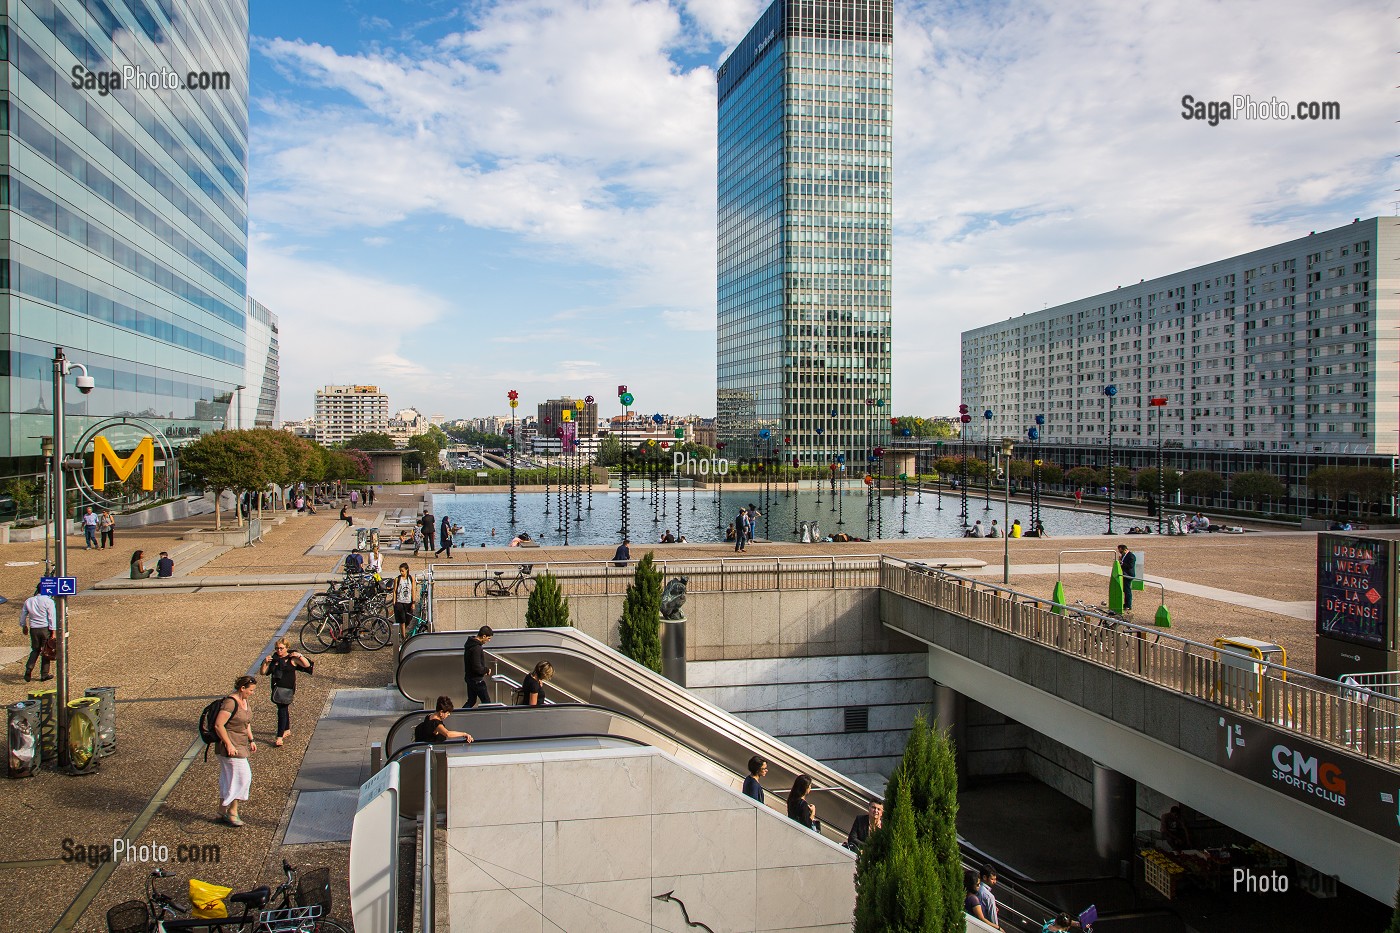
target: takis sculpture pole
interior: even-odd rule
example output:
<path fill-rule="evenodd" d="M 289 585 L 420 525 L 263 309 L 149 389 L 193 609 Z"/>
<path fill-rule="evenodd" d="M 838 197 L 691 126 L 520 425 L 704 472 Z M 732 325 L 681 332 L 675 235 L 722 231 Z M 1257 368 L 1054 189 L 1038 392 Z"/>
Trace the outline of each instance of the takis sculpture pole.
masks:
<path fill-rule="evenodd" d="M 620 489 L 621 497 L 621 540 L 625 541 L 629 539 L 629 467 L 631 452 L 627 432 L 630 415 L 628 410 L 635 397 L 628 392 L 626 385 L 618 385 L 619 401 L 623 408 L 622 476 Z"/>
<path fill-rule="evenodd" d="M 509 430 L 508 446 L 509 456 L 509 480 L 510 492 L 509 501 L 511 526 L 515 526 L 517 522 L 517 487 L 516 464 L 516 429 L 515 410 L 518 405 L 518 391 L 510 390 L 507 395 L 511 412 L 511 426 Z"/>
<path fill-rule="evenodd" d="M 1108 430 L 1107 452 L 1108 468 L 1108 495 L 1107 534 L 1113 535 L 1115 479 L 1113 448 L 1113 402 L 1118 391 L 1116 385 L 1110 384 L 1104 387 L 1103 392 L 1108 400 L 1108 416 L 1107 420 Z"/>

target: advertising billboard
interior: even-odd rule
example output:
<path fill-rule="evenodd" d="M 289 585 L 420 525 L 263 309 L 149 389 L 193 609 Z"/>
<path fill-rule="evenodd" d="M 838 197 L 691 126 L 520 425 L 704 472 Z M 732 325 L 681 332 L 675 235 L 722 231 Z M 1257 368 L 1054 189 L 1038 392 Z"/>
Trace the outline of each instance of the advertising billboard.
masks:
<path fill-rule="evenodd" d="M 1346 534 L 1319 534 L 1317 556 L 1316 632 L 1318 636 L 1375 648 L 1390 647 L 1393 611 L 1392 574 L 1394 547 L 1391 541 Z"/>

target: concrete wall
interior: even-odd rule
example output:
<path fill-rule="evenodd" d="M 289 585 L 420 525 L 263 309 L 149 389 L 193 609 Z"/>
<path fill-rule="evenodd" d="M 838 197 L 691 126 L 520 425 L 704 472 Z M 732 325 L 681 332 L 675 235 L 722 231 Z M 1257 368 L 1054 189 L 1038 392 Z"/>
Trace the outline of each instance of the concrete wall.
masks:
<path fill-rule="evenodd" d="M 687 665 L 687 683 L 690 691 L 839 771 L 860 781 L 865 774 L 887 777 L 901 756 L 916 712 L 931 716 L 932 681 L 927 678 L 927 653 L 695 662 Z M 868 732 L 845 733 L 844 712 L 847 707 L 868 707 Z"/>
<path fill-rule="evenodd" d="M 836 656 L 920 651 L 920 643 L 888 630 L 879 622 L 880 590 L 851 588 L 690 593 L 683 610 L 687 618 L 687 658 L 691 661 L 739 660 L 761 658 Z M 485 624 L 497 628 L 524 627 L 526 597 L 468 598 L 434 596 L 434 623 L 436 630 L 474 630 Z M 621 616 L 623 597 L 621 593 L 606 596 L 570 595 L 571 622 L 585 633 L 616 648 L 619 644 L 618 621 Z"/>
<path fill-rule="evenodd" d="M 452 933 L 474 930 L 565 930 L 571 933 L 622 933 L 690 930 L 679 904 L 655 897 L 667 893 L 684 902 L 691 920 L 715 930 L 778 931 L 849 931 L 855 902 L 853 854 L 788 820 L 785 815 L 715 783 L 655 748 L 449 758 L 448 776 L 446 897 Z"/>

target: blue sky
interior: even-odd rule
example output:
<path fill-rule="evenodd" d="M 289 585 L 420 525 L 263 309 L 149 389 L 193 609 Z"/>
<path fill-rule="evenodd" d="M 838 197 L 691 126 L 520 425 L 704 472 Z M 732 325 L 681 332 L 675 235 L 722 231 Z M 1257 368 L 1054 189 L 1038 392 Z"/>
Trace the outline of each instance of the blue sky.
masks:
<path fill-rule="evenodd" d="M 515 0 L 463 3 L 446 0 L 253 0 L 250 293 L 281 315 L 282 417 L 306 417 L 319 384 L 374 382 L 388 389 L 391 405 L 455 417 L 506 413 L 505 391 L 517 388 L 527 409 L 548 396 L 593 394 L 611 406 L 616 384 L 627 383 L 645 411 L 714 413 L 714 69 L 762 10 L 758 0 Z M 958 404 L 959 331 L 1375 214 L 1394 214 L 1400 178 L 1393 160 L 1393 12 L 1382 2 L 1181 2 L 981 3 L 896 0 L 895 69 L 894 401 L 896 413 L 946 414 Z M 1341 121 L 1203 123 L 1181 119 L 1181 98 L 1226 99 L 1237 93 L 1263 99 L 1339 101 Z"/>

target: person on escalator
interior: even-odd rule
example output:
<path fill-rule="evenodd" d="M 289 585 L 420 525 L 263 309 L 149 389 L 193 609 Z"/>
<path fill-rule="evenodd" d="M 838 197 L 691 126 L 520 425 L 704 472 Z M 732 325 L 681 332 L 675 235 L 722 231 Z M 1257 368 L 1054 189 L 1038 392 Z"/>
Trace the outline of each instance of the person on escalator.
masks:
<path fill-rule="evenodd" d="M 877 801 L 872 801 L 868 806 L 867 813 L 857 817 L 853 824 L 845 844 L 846 848 L 858 852 L 867 840 L 871 832 L 882 827 L 883 805 Z"/>
<path fill-rule="evenodd" d="M 465 739 L 467 743 L 474 742 L 472 736 L 467 733 L 448 729 L 445 724 L 446 717 L 454 710 L 454 703 L 449 696 L 438 696 L 435 706 L 435 711 L 427 716 L 424 721 L 415 726 L 414 741 L 420 743 L 434 743 L 454 739 Z"/>
<path fill-rule="evenodd" d="M 748 762 L 748 774 L 743 783 L 742 793 L 762 804 L 765 798 L 765 792 L 759 780 L 767 774 L 768 763 L 762 756 L 754 755 Z"/>
<path fill-rule="evenodd" d="M 467 689 L 467 701 L 466 708 L 472 708 L 479 703 L 491 703 L 486 679 L 490 672 L 485 656 L 484 646 L 493 637 L 493 630 L 488 626 L 483 625 L 475 636 L 468 637 L 464 651 L 464 672 Z"/>
<path fill-rule="evenodd" d="M 795 780 L 787 800 L 787 810 L 789 818 L 814 831 L 820 833 L 822 828 L 820 822 L 815 816 L 816 809 L 815 805 L 806 799 L 812 785 L 812 780 L 810 776 L 800 773 Z"/>
<path fill-rule="evenodd" d="M 519 705 L 530 706 L 542 706 L 546 703 L 544 684 L 552 679 L 554 674 L 553 665 L 548 661 L 540 661 L 535 666 L 532 672 L 525 677 L 519 692 Z"/>

